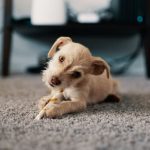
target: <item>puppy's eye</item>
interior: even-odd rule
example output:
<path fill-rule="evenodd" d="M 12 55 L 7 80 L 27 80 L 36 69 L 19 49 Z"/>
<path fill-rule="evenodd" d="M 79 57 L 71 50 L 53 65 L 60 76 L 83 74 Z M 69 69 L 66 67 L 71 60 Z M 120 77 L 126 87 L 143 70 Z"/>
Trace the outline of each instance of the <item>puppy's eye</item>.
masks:
<path fill-rule="evenodd" d="M 80 78 L 81 77 L 81 73 L 77 71 L 74 71 L 71 75 L 72 78 Z"/>
<path fill-rule="evenodd" d="M 60 63 L 64 62 L 65 58 L 64 56 L 59 56 L 59 62 L 62 62 Z"/>

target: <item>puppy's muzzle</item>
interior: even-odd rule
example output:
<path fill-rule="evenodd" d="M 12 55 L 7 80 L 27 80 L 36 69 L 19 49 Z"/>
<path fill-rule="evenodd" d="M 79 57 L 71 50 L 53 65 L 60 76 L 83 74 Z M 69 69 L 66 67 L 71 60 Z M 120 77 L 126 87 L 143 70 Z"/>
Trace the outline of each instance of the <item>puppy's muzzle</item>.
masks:
<path fill-rule="evenodd" d="M 51 80 L 50 85 L 53 86 L 57 86 L 61 84 L 61 82 L 58 77 L 54 76 L 51 78 Z"/>

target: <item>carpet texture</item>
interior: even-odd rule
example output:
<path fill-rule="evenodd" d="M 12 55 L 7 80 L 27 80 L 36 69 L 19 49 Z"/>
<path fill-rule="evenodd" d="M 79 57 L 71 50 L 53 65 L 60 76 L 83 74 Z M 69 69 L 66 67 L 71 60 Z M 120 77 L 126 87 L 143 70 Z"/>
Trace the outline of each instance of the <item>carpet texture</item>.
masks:
<path fill-rule="evenodd" d="M 148 81 L 142 77 L 123 77 L 119 78 L 120 82 L 120 92 L 122 96 L 122 101 L 119 103 L 105 103 L 89 106 L 87 110 L 81 113 L 66 115 L 58 119 L 45 119 L 38 121 L 33 120 L 38 113 L 37 106 L 37 101 L 41 96 L 46 95 L 48 91 L 41 81 L 40 76 L 20 76 L 16 77 L 11 77 L 7 79 L 0 79 L 0 150 L 149 150 L 150 148 L 150 81 Z"/>

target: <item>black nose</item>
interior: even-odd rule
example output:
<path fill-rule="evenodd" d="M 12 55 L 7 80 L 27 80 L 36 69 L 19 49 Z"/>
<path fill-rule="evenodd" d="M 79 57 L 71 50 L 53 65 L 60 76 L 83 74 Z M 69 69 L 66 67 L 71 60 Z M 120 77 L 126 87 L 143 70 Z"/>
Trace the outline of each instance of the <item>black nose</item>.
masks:
<path fill-rule="evenodd" d="M 57 78 L 59 77 L 53 76 L 51 79 L 52 86 L 53 85 L 60 85 L 61 83 L 61 81 Z"/>

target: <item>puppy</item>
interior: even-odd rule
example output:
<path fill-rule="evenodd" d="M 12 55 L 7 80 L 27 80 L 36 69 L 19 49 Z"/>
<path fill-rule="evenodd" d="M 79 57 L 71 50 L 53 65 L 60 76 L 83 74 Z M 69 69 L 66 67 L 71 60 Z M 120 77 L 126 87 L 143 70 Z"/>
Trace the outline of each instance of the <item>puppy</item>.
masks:
<path fill-rule="evenodd" d="M 99 57 L 92 56 L 88 48 L 78 43 L 73 42 L 71 38 L 67 37 L 59 37 L 53 45 L 48 54 L 48 57 L 51 58 L 46 69 L 43 72 L 43 80 L 46 85 L 50 90 L 49 95 L 44 97 L 40 99 L 39 103 L 39 107 L 40 111 L 45 108 L 45 113 L 46 117 L 55 118 L 67 113 L 83 111 L 82 110 L 86 109 L 88 104 L 93 104 L 104 101 L 107 97 L 111 97 L 118 100 L 117 93 L 117 83 L 112 78 L 110 72 L 110 68 L 106 61 Z M 54 104 L 50 107 L 45 107 L 51 98 L 60 91 L 63 95 L 64 100 L 59 103 Z"/>

